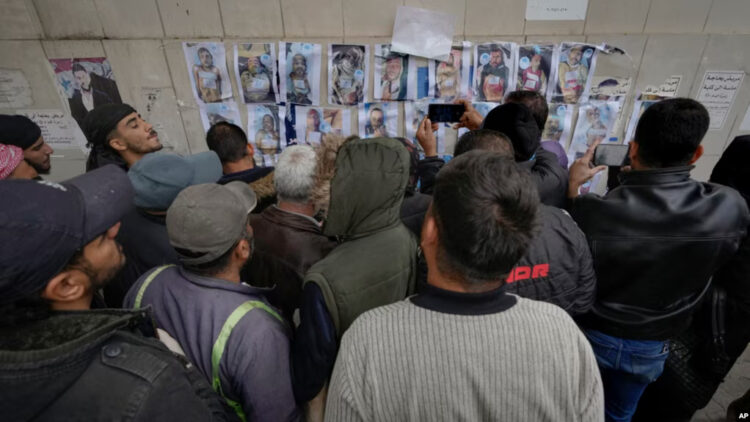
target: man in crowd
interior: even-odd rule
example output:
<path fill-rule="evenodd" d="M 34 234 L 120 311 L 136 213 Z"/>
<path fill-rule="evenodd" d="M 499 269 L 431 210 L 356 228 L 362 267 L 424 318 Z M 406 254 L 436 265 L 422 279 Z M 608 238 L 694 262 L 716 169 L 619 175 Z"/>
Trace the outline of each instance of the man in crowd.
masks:
<path fill-rule="evenodd" d="M 214 388 L 225 400 L 228 412 L 236 413 L 242 420 L 275 421 L 295 420 L 299 418 L 291 384 L 289 334 L 282 317 L 264 300 L 262 291 L 241 281 L 241 270 L 252 255 L 253 232 L 248 222 L 248 215 L 256 204 L 256 196 L 246 183 L 236 181 L 226 185 L 202 184 L 188 187 L 179 194 L 167 211 L 166 222 L 170 243 L 175 248 L 181 265 L 158 267 L 142 276 L 132 287 L 123 302 L 126 307 L 140 308 L 152 305 L 157 325 L 175 338 L 188 357 L 212 384 Z"/>
<path fill-rule="evenodd" d="M 163 147 L 153 126 L 142 119 L 135 109 L 126 104 L 105 104 L 105 105 L 97 107 L 87 114 L 83 127 L 91 151 L 86 164 L 86 171 L 90 171 L 106 164 L 113 164 L 126 171 L 147 154 L 152 152 L 159 151 Z"/>
<path fill-rule="evenodd" d="M 400 209 L 409 175 L 409 156 L 405 148 L 396 139 L 377 138 L 373 139 L 353 139 L 343 144 L 336 157 L 334 178 L 330 181 L 330 203 L 323 228 L 323 235 L 339 237 L 342 242 L 323 259 L 312 266 L 305 276 L 299 326 L 296 333 L 293 355 L 295 396 L 299 402 L 307 402 L 323 391 L 332 370 L 341 336 L 360 314 L 370 309 L 400 300 L 414 291 L 417 269 L 417 246 L 415 238 L 400 221 Z"/>
<path fill-rule="evenodd" d="M 310 266 L 324 258 L 337 243 L 323 234 L 319 223 L 313 218 L 315 211 L 311 196 L 315 185 L 316 153 L 310 146 L 290 146 L 280 154 L 274 173 L 274 184 L 278 200 L 277 204 L 268 207 L 261 214 L 252 214 L 250 220 L 255 236 L 255 249 L 253 257 L 246 269 L 247 279 L 255 285 L 276 286 L 268 296 L 270 302 L 281 309 L 285 317 L 291 322 L 294 310 L 300 307 L 303 278 Z"/>
<path fill-rule="evenodd" d="M 661 374 L 669 351 L 666 340 L 675 337 L 686 328 L 709 287 L 713 274 L 734 255 L 750 221 L 747 204 L 734 189 L 690 179 L 691 164 L 700 158 L 704 149 L 700 143 L 708 128 L 709 116 L 703 105 L 691 99 L 675 98 L 656 103 L 645 111 L 639 120 L 629 154 L 632 170 L 620 174 L 621 185 L 602 197 L 593 194 L 578 196 L 578 189 L 596 173 L 607 168 L 590 166 L 596 144 L 571 166 L 568 195 L 571 200 L 571 214 L 585 233 L 590 244 L 597 274 L 597 298 L 592 311 L 580 320 L 597 356 L 604 384 L 607 419 L 629 421 L 645 388 Z"/>
<path fill-rule="evenodd" d="M 188 186 L 205 183 L 215 183 L 222 175 L 220 162 L 217 155 L 212 151 L 208 151 L 183 158 L 175 154 L 148 154 L 142 159 L 135 163 L 128 173 L 135 192 L 134 207 L 123 217 L 117 239 L 122 246 L 127 259 L 126 265 L 114 280 L 105 287 L 104 294 L 108 307 L 121 307 L 126 293 L 142 274 L 157 266 L 179 263 L 177 255 L 169 242 L 166 226 L 166 211 L 179 193 Z"/>
<path fill-rule="evenodd" d="M 16 146 L 23 150 L 23 156 L 27 163 L 33 167 L 38 174 L 49 174 L 51 167 L 51 156 L 54 152 L 52 148 L 47 144 L 42 136 L 40 127 L 31 120 L 24 116 L 18 115 L 0 115 L 0 143 Z"/>
<path fill-rule="evenodd" d="M 89 311 L 93 293 L 105 284 L 124 265 L 124 256 L 115 240 L 121 218 L 132 206 L 133 190 L 125 173 L 113 166 L 107 166 L 59 184 L 30 181 L 3 181 L 0 185 L 0 265 L 0 379 L 0 405 L 6 420 L 56 420 L 62 418 L 73 420 L 225 420 L 221 404 L 208 385 L 189 363 L 177 358 L 154 337 L 153 323 L 147 311 Z"/>
<path fill-rule="evenodd" d="M 554 154 L 540 147 L 542 130 L 548 114 L 546 102 L 538 93 L 524 91 L 520 94 L 512 93 L 508 96 L 513 100 L 494 109 L 483 119 L 480 113 L 466 100 L 458 100 L 465 108 L 459 126 L 474 130 L 481 128 L 498 131 L 508 136 L 513 144 L 516 162 L 531 172 L 532 178 L 538 189 L 542 203 L 561 208 L 565 207 L 565 196 L 567 185 L 567 172 L 558 162 Z M 435 175 L 444 164 L 443 160 L 437 156 L 436 143 L 432 144 L 432 134 L 438 127 L 426 118 L 420 125 L 416 135 L 425 152 L 425 158 L 419 162 L 419 175 L 423 193 L 430 193 Z"/>
<path fill-rule="evenodd" d="M 34 168 L 24 160 L 24 156 L 23 152 L 19 147 L 11 145 L 0 144 L 0 180 L 11 179 L 34 179 L 38 177 L 38 174 Z"/>
<path fill-rule="evenodd" d="M 208 148 L 217 153 L 221 162 L 224 175 L 218 183 L 223 184 L 233 181 L 241 181 L 250 184 L 258 199 L 258 205 L 254 212 L 259 213 L 276 201 L 276 193 L 274 187 L 274 167 L 256 167 L 254 159 L 254 148 L 248 141 L 245 132 L 238 126 L 228 122 L 219 122 L 209 129 L 206 139 Z"/>
<path fill-rule="evenodd" d="M 556 207 L 540 204 L 538 214 L 539 229 L 533 236 L 527 251 L 507 277 L 504 288 L 507 292 L 514 293 L 526 298 L 548 302 L 557 305 L 573 316 L 585 313 L 592 307 L 595 299 L 596 281 L 591 253 L 585 236 L 567 212 Z M 513 146 L 508 138 L 501 133 L 486 128 L 465 133 L 456 144 L 455 158 L 471 150 L 490 151 L 505 157 L 510 160 L 514 159 Z"/>
<path fill-rule="evenodd" d="M 428 268 L 428 284 L 423 292 L 406 300 L 372 310 L 361 316 L 344 335 L 332 378 L 326 412 L 327 421 L 368 420 L 566 420 L 601 421 L 603 413 L 602 387 L 595 358 L 586 339 L 569 316 L 556 306 L 507 294 L 501 288 L 512 269 L 525 252 L 533 236 L 539 199 L 528 173 L 506 157 L 486 151 L 472 151 L 455 158 L 438 174 L 432 204 L 423 227 L 421 244 Z"/>

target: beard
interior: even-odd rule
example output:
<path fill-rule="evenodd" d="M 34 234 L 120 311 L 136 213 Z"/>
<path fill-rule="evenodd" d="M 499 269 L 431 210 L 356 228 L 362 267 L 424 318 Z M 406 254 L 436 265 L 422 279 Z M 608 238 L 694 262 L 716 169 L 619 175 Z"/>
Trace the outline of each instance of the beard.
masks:
<path fill-rule="evenodd" d="M 48 165 L 46 168 L 36 163 L 33 163 L 29 161 L 27 161 L 36 171 L 39 175 L 46 175 L 50 174 L 51 166 Z"/>

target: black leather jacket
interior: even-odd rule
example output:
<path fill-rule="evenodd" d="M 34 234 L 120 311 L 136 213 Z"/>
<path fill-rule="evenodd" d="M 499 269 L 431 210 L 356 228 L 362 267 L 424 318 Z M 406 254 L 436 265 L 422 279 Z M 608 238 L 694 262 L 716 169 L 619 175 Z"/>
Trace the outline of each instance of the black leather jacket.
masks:
<path fill-rule="evenodd" d="M 678 334 L 689 324 L 691 315 L 708 287 L 713 274 L 735 254 L 750 221 L 747 204 L 735 190 L 720 185 L 692 180 L 689 173 L 692 166 L 623 173 L 620 177 L 621 185 L 604 196 L 585 195 L 571 201 L 571 214 L 586 235 L 592 252 L 597 280 L 597 299 L 593 309 L 580 322 L 585 327 L 595 329 L 616 337 L 643 340 L 665 340 Z"/>

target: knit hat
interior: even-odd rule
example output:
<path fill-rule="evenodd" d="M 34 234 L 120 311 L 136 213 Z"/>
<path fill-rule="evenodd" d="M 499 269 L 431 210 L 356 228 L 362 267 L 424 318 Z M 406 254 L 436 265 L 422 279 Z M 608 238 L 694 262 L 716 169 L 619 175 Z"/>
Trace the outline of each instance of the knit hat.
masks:
<path fill-rule="evenodd" d="M 501 132 L 510 138 L 515 152 L 515 160 L 518 162 L 527 161 L 533 156 L 540 145 L 541 133 L 535 120 L 531 112 L 527 106 L 519 103 L 506 103 L 495 108 L 488 113 L 481 126 L 482 129 L 491 129 Z"/>
<path fill-rule="evenodd" d="M 27 117 L 19 115 L 0 115 L 0 142 L 7 145 L 13 145 L 22 149 L 26 149 L 35 143 L 41 135 L 41 130 L 39 126 Z"/>
<path fill-rule="evenodd" d="M 105 104 L 97 107 L 90 111 L 86 116 L 83 123 L 83 130 L 90 146 L 95 147 L 105 146 L 107 136 L 117 125 L 122 119 L 132 113 L 136 113 L 136 110 L 128 104 Z"/>
<path fill-rule="evenodd" d="M 13 172 L 23 159 L 23 150 L 17 146 L 0 144 L 0 180 L 8 178 L 12 172 Z"/>

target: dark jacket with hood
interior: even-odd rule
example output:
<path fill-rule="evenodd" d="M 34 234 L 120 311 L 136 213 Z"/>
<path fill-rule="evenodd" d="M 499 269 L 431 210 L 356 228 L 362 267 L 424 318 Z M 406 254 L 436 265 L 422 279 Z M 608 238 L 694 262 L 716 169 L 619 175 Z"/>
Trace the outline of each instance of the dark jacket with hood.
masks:
<path fill-rule="evenodd" d="M 323 229 L 325 235 L 339 237 L 342 243 L 323 259 L 311 267 L 304 279 L 303 303 L 293 353 L 295 397 L 301 402 L 310 400 L 320 391 L 332 370 L 340 338 L 357 316 L 370 309 L 402 300 L 415 290 L 417 267 L 417 243 L 415 237 L 400 221 L 400 210 L 409 174 L 409 157 L 407 151 L 397 140 L 384 138 L 354 140 L 345 144 L 338 152 L 335 175 L 332 180 L 330 205 Z"/>
<path fill-rule="evenodd" d="M 95 311 L 55 312 L 49 317 L 0 334 L 0 407 L 3 412 L 2 420 L 15 421 L 27 420 L 44 421 L 72 420 L 101 421 L 126 420 L 135 421 L 213 421 L 228 420 L 218 397 L 197 370 L 184 359 L 177 357 L 154 337 L 154 324 L 146 310 L 132 311 L 103 310 Z"/>

